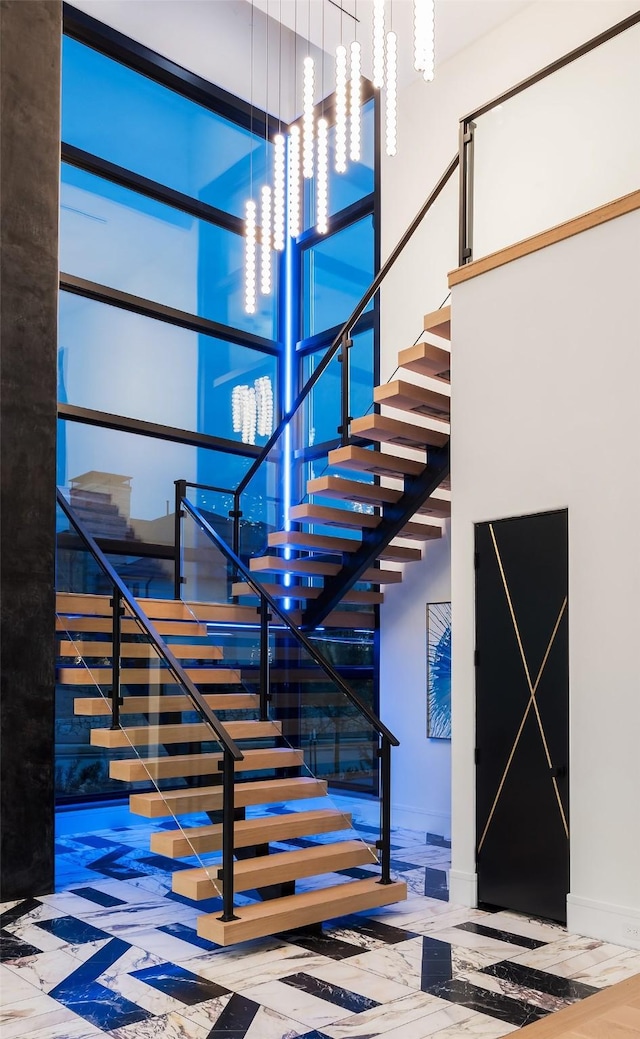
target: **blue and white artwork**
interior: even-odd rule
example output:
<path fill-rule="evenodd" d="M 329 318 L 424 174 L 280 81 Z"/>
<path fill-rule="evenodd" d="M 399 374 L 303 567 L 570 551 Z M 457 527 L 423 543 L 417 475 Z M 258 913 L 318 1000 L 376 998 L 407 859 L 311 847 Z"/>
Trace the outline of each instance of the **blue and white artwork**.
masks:
<path fill-rule="evenodd" d="M 427 738 L 451 739 L 451 602 L 427 604 Z"/>

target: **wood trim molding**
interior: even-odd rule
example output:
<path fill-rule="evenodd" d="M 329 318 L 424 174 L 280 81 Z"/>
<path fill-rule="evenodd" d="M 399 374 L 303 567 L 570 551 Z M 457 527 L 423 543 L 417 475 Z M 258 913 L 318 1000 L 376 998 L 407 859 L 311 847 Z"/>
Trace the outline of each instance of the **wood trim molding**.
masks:
<path fill-rule="evenodd" d="M 527 255 L 640 208 L 640 189 L 563 223 L 451 271 L 448 276 L 449 288 Z"/>

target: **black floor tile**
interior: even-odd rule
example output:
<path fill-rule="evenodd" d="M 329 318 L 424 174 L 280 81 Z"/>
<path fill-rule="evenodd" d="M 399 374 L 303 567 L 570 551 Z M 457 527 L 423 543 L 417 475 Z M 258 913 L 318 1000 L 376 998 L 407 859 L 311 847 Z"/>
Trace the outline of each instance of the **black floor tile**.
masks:
<path fill-rule="evenodd" d="M 568 979 L 515 962 L 505 960 L 482 969 L 482 973 L 505 980 L 516 985 L 536 990 L 549 995 L 568 1001 L 578 1001 L 599 991 L 598 988 Z"/>
<path fill-rule="evenodd" d="M 358 1014 L 382 1005 L 371 999 L 331 983 L 316 978 L 304 973 L 299 973 L 281 979 L 283 983 L 331 1003 L 351 1013 Z"/>
<path fill-rule="evenodd" d="M 229 990 L 180 966 L 170 963 L 165 963 L 158 966 L 154 966 L 131 972 L 131 976 L 187 1005 L 193 1005 L 228 994 Z"/>
<path fill-rule="evenodd" d="M 548 942 L 537 940 L 510 932 L 474 922 L 466 922 L 455 926 L 459 929 L 463 930 L 500 941 L 512 944 L 524 948 L 532 950 L 536 949 L 548 944 Z"/>
<path fill-rule="evenodd" d="M 546 1016 L 549 1012 L 529 1003 L 493 992 L 459 979 L 453 979 L 428 990 L 434 995 L 438 997 L 517 1026 L 522 1027 Z"/>

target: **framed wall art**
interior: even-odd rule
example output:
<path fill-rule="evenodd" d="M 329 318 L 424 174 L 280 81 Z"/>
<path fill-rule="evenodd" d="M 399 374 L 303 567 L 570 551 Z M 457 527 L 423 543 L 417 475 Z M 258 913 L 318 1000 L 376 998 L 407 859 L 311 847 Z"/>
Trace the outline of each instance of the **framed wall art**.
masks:
<path fill-rule="evenodd" d="M 451 739 L 451 603 L 447 602 L 427 604 L 427 738 Z"/>

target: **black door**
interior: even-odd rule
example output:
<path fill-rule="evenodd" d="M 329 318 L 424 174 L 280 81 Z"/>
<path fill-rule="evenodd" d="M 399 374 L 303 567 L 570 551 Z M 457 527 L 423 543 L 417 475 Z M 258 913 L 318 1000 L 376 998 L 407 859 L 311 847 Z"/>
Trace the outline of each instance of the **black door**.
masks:
<path fill-rule="evenodd" d="M 565 922 L 566 896 L 569 888 L 568 717 L 568 543 L 566 510 L 476 525 L 476 759 L 477 799 L 476 803 L 478 899 L 482 903 Z"/>

